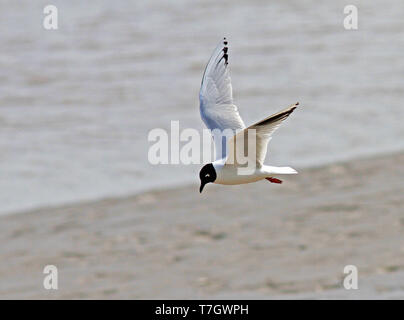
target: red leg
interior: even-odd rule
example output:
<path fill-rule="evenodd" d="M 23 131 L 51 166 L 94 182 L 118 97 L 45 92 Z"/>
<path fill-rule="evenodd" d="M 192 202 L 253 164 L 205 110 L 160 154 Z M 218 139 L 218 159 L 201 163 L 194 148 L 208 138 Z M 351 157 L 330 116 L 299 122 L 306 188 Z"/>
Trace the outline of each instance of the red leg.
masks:
<path fill-rule="evenodd" d="M 271 182 L 271 183 L 275 183 L 280 184 L 282 183 L 282 181 L 276 178 L 270 177 L 266 178 L 265 179 L 267 180 Z"/>

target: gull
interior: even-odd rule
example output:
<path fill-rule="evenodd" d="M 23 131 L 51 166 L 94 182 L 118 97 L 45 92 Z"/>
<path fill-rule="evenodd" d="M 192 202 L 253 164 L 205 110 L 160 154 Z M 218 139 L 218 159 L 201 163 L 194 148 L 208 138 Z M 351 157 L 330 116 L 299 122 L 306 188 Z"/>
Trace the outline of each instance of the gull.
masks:
<path fill-rule="evenodd" d="M 238 111 L 237 106 L 233 103 L 232 88 L 228 65 L 228 42 L 225 37 L 214 51 L 204 71 L 199 95 L 200 103 L 200 112 L 202 120 L 213 135 L 216 153 L 216 160 L 203 166 L 200 171 L 199 175 L 201 183 L 200 188 L 201 193 L 206 183 L 212 183 L 226 185 L 236 185 L 254 182 L 265 179 L 273 183 L 283 183 L 277 177 L 281 175 L 297 174 L 296 170 L 290 167 L 278 167 L 263 164 L 267 151 L 267 146 L 275 130 L 279 128 L 282 122 L 295 110 L 299 102 L 250 126 L 246 127 Z M 232 134 L 228 136 L 224 134 L 219 135 L 216 133 L 231 130 Z M 249 171 L 241 171 L 246 168 L 246 164 L 253 164 Z M 244 163 L 238 160 L 244 158 Z"/>

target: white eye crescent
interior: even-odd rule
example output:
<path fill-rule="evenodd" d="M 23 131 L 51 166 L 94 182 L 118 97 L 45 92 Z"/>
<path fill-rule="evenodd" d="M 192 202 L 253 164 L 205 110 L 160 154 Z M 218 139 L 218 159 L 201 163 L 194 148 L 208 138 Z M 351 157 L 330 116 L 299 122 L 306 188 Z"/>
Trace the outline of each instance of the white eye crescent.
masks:
<path fill-rule="evenodd" d="M 210 174 L 206 174 L 205 177 L 210 177 Z"/>

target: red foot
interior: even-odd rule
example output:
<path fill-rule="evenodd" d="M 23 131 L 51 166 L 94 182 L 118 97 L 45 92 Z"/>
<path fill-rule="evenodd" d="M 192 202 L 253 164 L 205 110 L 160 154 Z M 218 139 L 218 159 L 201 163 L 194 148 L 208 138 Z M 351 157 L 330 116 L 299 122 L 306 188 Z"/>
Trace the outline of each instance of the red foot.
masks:
<path fill-rule="evenodd" d="M 271 177 L 267 178 L 264 178 L 267 180 L 271 182 L 271 183 L 275 183 L 280 184 L 283 182 L 281 180 Z"/>

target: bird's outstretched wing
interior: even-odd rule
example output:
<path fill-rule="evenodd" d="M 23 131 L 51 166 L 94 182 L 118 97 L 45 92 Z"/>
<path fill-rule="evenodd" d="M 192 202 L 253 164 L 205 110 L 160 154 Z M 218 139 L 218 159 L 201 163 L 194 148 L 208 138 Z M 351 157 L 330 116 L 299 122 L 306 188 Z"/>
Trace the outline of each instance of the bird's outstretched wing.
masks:
<path fill-rule="evenodd" d="M 259 166 L 262 166 L 267 152 L 267 146 L 275 130 L 279 128 L 282 123 L 296 108 L 299 103 L 295 103 L 289 107 L 277 113 L 272 115 L 267 118 L 252 125 L 238 133 L 231 139 L 229 139 L 227 149 L 229 151 L 229 155 L 226 164 L 234 164 L 236 165 L 240 162 L 239 159 L 248 159 L 249 163 L 255 163 Z M 253 147 L 254 150 L 248 150 L 249 145 Z"/>
<path fill-rule="evenodd" d="M 245 128 L 244 123 L 239 114 L 237 106 L 233 104 L 231 79 L 229 74 L 228 61 L 228 43 L 225 37 L 214 51 L 205 69 L 201 84 L 199 96 L 200 102 L 200 113 L 203 121 L 209 129 L 222 132 L 227 129 L 231 129 L 234 133 Z M 222 136 L 218 138 L 214 136 L 216 151 L 216 158 L 219 159 L 225 157 L 227 143 L 226 139 Z"/>

